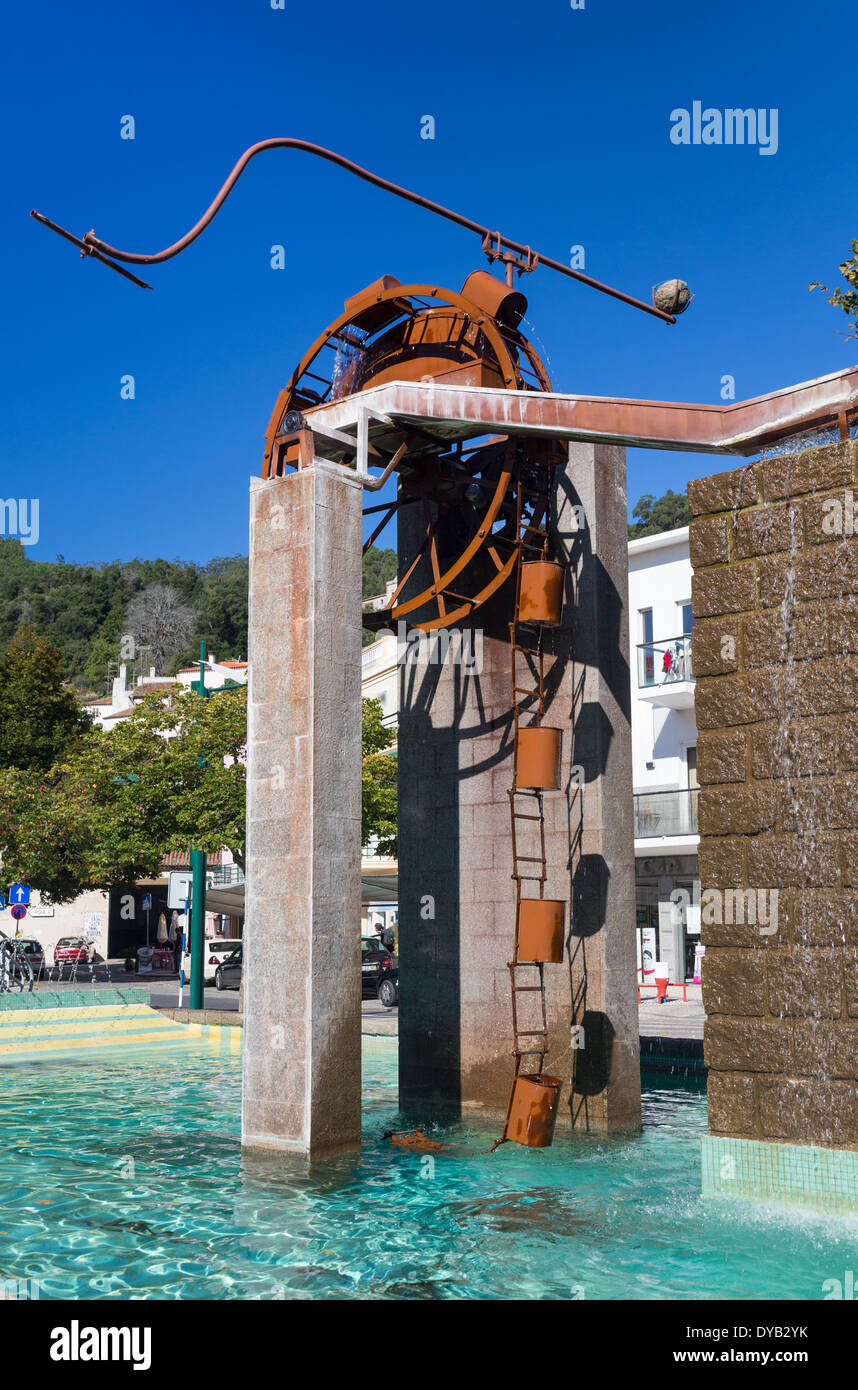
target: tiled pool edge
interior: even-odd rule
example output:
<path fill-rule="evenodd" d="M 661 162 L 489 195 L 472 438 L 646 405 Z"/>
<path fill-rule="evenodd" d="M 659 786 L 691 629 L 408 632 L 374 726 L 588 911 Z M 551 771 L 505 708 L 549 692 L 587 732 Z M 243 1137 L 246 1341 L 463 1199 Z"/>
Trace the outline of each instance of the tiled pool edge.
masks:
<path fill-rule="evenodd" d="M 135 1005 L 150 1005 L 150 990 L 145 987 L 101 987 L 95 988 L 82 986 L 78 988 L 68 987 L 56 991 L 41 989 L 30 992 L 0 994 L 0 1012 L 9 1012 L 66 1008 L 96 1007 L 113 1008 L 120 1004 Z"/>
<path fill-rule="evenodd" d="M 858 1212 L 858 1151 L 704 1135 L 702 1141 L 702 1196 L 728 1196 L 760 1201 L 769 1201 L 831 1213 Z"/>

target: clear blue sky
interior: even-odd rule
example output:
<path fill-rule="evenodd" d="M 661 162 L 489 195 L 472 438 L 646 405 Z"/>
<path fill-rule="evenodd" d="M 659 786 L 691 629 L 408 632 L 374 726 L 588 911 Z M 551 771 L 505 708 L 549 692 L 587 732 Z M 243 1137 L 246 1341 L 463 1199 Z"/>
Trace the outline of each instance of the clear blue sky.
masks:
<path fill-rule="evenodd" d="M 279 151 L 256 160 L 209 231 L 188 252 L 150 273 L 157 292 L 145 293 L 89 261 L 27 217 L 33 206 L 82 235 L 87 229 L 128 250 L 156 250 L 176 239 L 198 218 L 242 149 L 263 137 L 289 134 L 314 140 L 562 260 L 573 243 L 585 246 L 587 272 L 648 300 L 652 284 L 678 274 L 697 294 L 691 310 L 672 328 L 543 270 L 522 283 L 556 390 L 717 402 L 722 374 L 732 374 L 739 399 L 825 373 L 858 361 L 858 343 L 845 343 L 846 318 L 806 287 L 813 278 L 833 280 L 858 226 L 852 5 L 824 0 L 689 5 L 686 0 L 587 0 L 583 11 L 556 0 L 528 6 L 460 0 L 270 6 L 270 0 L 147 0 L 146 4 L 48 3 L 8 8 L 3 24 L 3 410 L 0 425 L 0 497 L 40 497 L 40 539 L 32 558 L 90 560 L 158 555 L 197 560 L 247 550 L 247 479 L 259 471 L 262 437 L 275 396 L 307 344 L 340 311 L 344 298 L 383 273 L 455 287 L 482 261 L 476 238 L 303 155 Z M 751 147 L 675 146 L 669 139 L 671 110 L 703 106 L 778 108 L 778 152 L 768 157 Z M 629 497 L 676 488 L 712 469 L 705 457 L 629 451 Z M 287 269 L 269 269 L 269 247 L 286 246 Z M 420 139 L 420 117 L 435 116 L 436 140 Z M 136 378 L 136 400 L 120 400 L 122 375 Z M 120 118 L 135 117 L 135 141 L 120 140 Z"/>

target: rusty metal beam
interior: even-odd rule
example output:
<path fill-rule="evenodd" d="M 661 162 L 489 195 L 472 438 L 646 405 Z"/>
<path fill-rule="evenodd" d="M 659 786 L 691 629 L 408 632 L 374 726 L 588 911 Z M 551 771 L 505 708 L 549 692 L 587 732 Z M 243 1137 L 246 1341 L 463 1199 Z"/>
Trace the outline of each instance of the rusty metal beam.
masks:
<path fill-rule="evenodd" d="M 373 186 L 424 209 L 480 236 L 483 252 L 492 260 L 498 259 L 507 262 L 507 282 L 511 284 L 511 270 L 513 265 L 528 274 L 540 264 L 670 324 L 677 322 L 673 315 L 597 280 L 576 269 L 533 251 L 530 246 L 518 242 L 424 196 L 396 184 L 366 169 L 336 152 L 311 142 L 292 137 L 276 137 L 255 143 L 242 154 L 206 211 L 188 232 L 172 245 L 153 253 L 128 252 L 104 242 L 91 230 L 80 240 L 35 210 L 30 214 L 50 229 L 81 247 L 85 255 L 95 255 L 114 269 L 120 269 L 113 263 L 119 261 L 139 265 L 155 265 L 172 258 L 188 247 L 206 228 L 220 209 L 249 162 L 260 153 L 275 149 L 291 149 L 313 155 L 334 164 Z M 136 283 L 151 287 L 129 275 Z"/>
<path fill-rule="evenodd" d="M 858 366 L 743 401 L 720 405 L 578 396 L 565 394 L 399 382 L 392 382 L 304 412 L 311 428 L 316 419 L 347 433 L 355 426 L 360 410 L 367 407 L 392 421 L 395 426 L 418 425 L 452 441 L 488 433 L 538 435 L 575 440 L 593 440 L 669 450 L 750 456 L 769 444 L 809 429 L 839 425 L 843 434 L 846 420 L 858 414 Z"/>

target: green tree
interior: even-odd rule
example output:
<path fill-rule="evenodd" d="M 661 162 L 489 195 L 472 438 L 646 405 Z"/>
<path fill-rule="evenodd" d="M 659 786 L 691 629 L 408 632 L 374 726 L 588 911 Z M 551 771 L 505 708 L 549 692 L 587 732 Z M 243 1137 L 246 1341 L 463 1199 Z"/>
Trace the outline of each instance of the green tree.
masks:
<path fill-rule="evenodd" d="M 651 493 L 641 496 L 633 509 L 632 514 L 638 521 L 628 524 L 628 538 L 632 539 L 652 535 L 686 526 L 690 523 L 691 515 L 686 493 L 676 493 L 669 489 L 662 497 L 657 500 Z"/>
<path fill-rule="evenodd" d="M 80 737 L 89 723 L 87 715 L 80 710 L 72 692 L 63 686 L 63 660 L 59 649 L 47 639 L 39 637 L 31 627 L 24 627 L 16 633 L 0 661 L 0 767 L 45 770 L 60 757 L 69 744 Z"/>
<path fill-rule="evenodd" d="M 362 845 L 366 846 L 372 837 L 376 839 L 376 852 L 381 856 L 395 856 L 397 852 L 397 758 L 390 751 L 396 740 L 394 731 L 383 724 L 381 702 L 376 699 L 362 699 Z"/>
<path fill-rule="evenodd" d="M 53 902 L 71 901 L 84 891 L 127 886 L 144 877 L 158 877 L 165 854 L 193 846 L 210 852 L 229 847 L 239 864 L 244 864 L 246 773 L 243 757 L 246 740 L 246 687 L 239 686 L 206 699 L 177 685 L 165 701 L 162 693 L 149 694 L 109 733 L 90 725 L 51 767 L 11 767 L 0 771 L 0 854 L 8 881 L 27 881 Z M 382 724 L 379 701 L 363 701 L 362 839 L 378 836 L 380 854 L 396 852 L 396 758 L 389 753 L 395 734 Z"/>
<path fill-rule="evenodd" d="M 395 550 L 372 546 L 364 553 L 362 571 L 362 595 L 364 599 L 375 597 L 384 593 L 387 582 L 397 576 L 397 555 Z"/>
<path fill-rule="evenodd" d="M 0 853 L 8 876 L 31 883 L 54 902 L 69 901 L 88 889 L 107 889 L 130 884 L 140 877 L 158 876 L 165 853 L 193 846 L 211 852 L 228 846 L 242 864 L 245 830 L 245 766 L 241 759 L 246 736 L 246 688 L 205 699 L 178 687 L 166 704 L 155 693 L 148 696 L 110 733 L 94 728 L 49 769 L 0 771 Z"/>
<path fill-rule="evenodd" d="M 851 319 L 850 326 L 852 330 L 845 339 L 858 338 L 858 239 L 852 239 L 850 246 L 852 256 L 839 265 L 839 271 L 850 287 L 846 291 L 836 288 L 829 293 L 829 287 L 821 282 L 811 282 L 809 290 L 819 289 L 828 294 L 828 301 L 831 305 L 841 308 Z"/>

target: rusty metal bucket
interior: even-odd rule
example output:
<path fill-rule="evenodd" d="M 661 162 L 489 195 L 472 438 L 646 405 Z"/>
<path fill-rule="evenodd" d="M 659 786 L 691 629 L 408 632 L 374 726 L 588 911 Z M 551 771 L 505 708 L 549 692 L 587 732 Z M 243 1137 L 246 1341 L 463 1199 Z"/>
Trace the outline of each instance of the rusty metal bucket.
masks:
<path fill-rule="evenodd" d="M 543 1073 L 540 1077 L 520 1075 L 515 1080 L 505 1135 L 510 1140 L 529 1147 L 548 1147 L 552 1144 L 563 1080 Z"/>
<path fill-rule="evenodd" d="M 564 956 L 564 931 L 565 905 L 561 900 L 533 899 L 521 899 L 519 915 L 518 960 L 525 962 L 562 963 Z"/>
<path fill-rule="evenodd" d="M 541 623 L 550 626 L 557 626 L 561 620 L 563 593 L 563 566 L 551 561 L 535 561 L 521 564 L 518 617 L 521 622 Z"/>
<path fill-rule="evenodd" d="M 561 729 L 546 727 L 519 728 L 517 739 L 516 787 L 532 789 L 557 790 L 560 786 Z"/>

